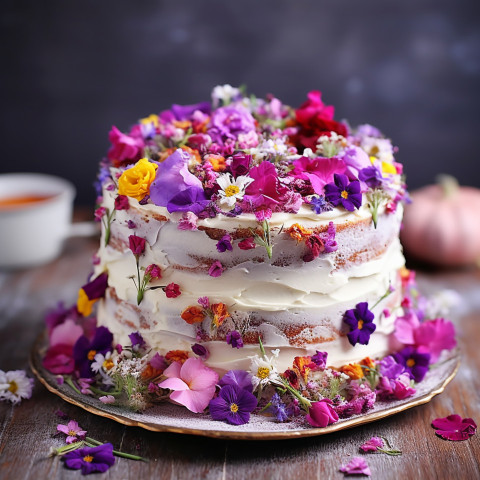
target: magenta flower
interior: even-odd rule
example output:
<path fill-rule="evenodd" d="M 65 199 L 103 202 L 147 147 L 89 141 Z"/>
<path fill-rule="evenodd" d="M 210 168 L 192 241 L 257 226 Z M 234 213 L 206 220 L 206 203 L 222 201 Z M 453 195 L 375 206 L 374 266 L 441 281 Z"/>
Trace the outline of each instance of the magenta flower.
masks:
<path fill-rule="evenodd" d="M 82 474 L 85 475 L 95 472 L 105 472 L 116 462 L 113 453 L 113 446 L 110 442 L 96 447 L 86 447 L 77 449 L 64 454 L 63 459 L 67 468 L 76 470 L 81 469 Z"/>
<path fill-rule="evenodd" d="M 230 170 L 233 176 L 236 178 L 239 176 L 244 176 L 248 174 L 250 169 L 250 164 L 252 160 L 252 155 L 242 155 L 238 154 L 233 156 L 230 166 Z"/>
<path fill-rule="evenodd" d="M 127 196 L 125 195 L 118 195 L 115 199 L 114 204 L 115 210 L 128 210 L 130 205 L 129 206 L 129 201 Z"/>
<path fill-rule="evenodd" d="M 54 374 L 60 374 L 60 375 L 72 373 L 75 369 L 75 362 L 73 356 L 73 345 L 58 344 L 52 347 L 49 347 L 43 359 L 42 364 L 47 370 Z"/>
<path fill-rule="evenodd" d="M 178 225 L 178 229 L 183 230 L 188 230 L 193 231 L 197 230 L 197 225 L 198 217 L 192 212 L 184 212 L 181 219 L 180 220 Z"/>
<path fill-rule="evenodd" d="M 224 270 L 224 269 L 221 263 L 217 260 L 218 261 L 213 262 L 209 269 L 208 274 L 213 277 L 217 277 L 221 276 Z"/>
<path fill-rule="evenodd" d="M 416 346 L 422 346 L 428 349 L 431 356 L 431 363 L 437 362 L 443 350 L 450 350 L 456 347 L 455 330 L 454 324 L 442 318 L 438 318 L 423 323 L 415 330 L 414 335 Z"/>
<path fill-rule="evenodd" d="M 216 247 L 218 251 L 218 252 L 222 253 L 228 250 L 228 251 L 232 251 L 233 249 L 231 241 L 231 236 L 228 234 L 226 234 L 217 242 Z"/>
<path fill-rule="evenodd" d="M 306 420 L 311 426 L 323 428 L 338 421 L 339 417 L 332 406 L 332 401 L 327 398 L 322 399 L 322 400 L 312 403 L 308 413 L 306 416 Z"/>
<path fill-rule="evenodd" d="M 366 462 L 363 458 L 359 457 L 355 457 L 346 465 L 341 467 L 339 470 L 347 475 L 360 475 L 371 476 L 371 471 Z"/>
<path fill-rule="evenodd" d="M 395 379 L 399 377 L 405 371 L 405 367 L 401 364 L 396 361 L 390 354 L 389 356 L 385 357 L 378 363 L 380 375 L 389 379 Z"/>
<path fill-rule="evenodd" d="M 211 122 L 207 132 L 215 143 L 223 145 L 226 141 L 228 139 L 236 141 L 241 134 L 247 134 L 251 132 L 255 133 L 255 120 L 247 109 L 241 105 L 228 105 L 230 106 L 221 107 L 215 110 L 211 117 Z"/>
<path fill-rule="evenodd" d="M 127 238 L 129 238 L 129 247 L 133 254 L 136 256 L 142 255 L 145 249 L 146 240 L 143 238 L 136 235 L 131 235 Z"/>
<path fill-rule="evenodd" d="M 312 362 L 316 365 L 319 370 L 323 370 L 326 368 L 327 362 L 328 353 L 324 352 L 316 351 L 316 352 L 311 358 Z"/>
<path fill-rule="evenodd" d="M 161 270 L 159 266 L 155 264 L 151 264 L 146 267 L 145 271 L 145 275 L 149 275 L 151 279 L 160 279 L 162 276 Z"/>
<path fill-rule="evenodd" d="M 346 168 L 344 161 L 334 157 L 330 158 L 325 158 L 321 157 L 313 159 L 306 157 L 302 157 L 293 162 L 294 168 L 291 173 L 296 179 L 309 180 L 315 193 L 319 195 L 323 195 L 325 185 L 334 181 L 334 173 L 343 174 Z"/>
<path fill-rule="evenodd" d="M 210 355 L 210 354 L 207 348 L 201 344 L 195 343 L 191 348 L 193 352 L 194 353 L 198 356 L 202 358 L 203 360 L 207 360 Z"/>
<path fill-rule="evenodd" d="M 377 398 L 384 400 L 391 399 L 404 399 L 409 397 L 416 393 L 416 389 L 410 386 L 410 377 L 407 373 L 403 373 L 394 379 L 384 376 L 380 378 L 376 390 Z"/>
<path fill-rule="evenodd" d="M 256 246 L 255 241 L 253 237 L 249 237 L 239 242 L 238 247 L 242 250 L 247 250 L 254 249 Z"/>
<path fill-rule="evenodd" d="M 346 175 L 334 173 L 334 183 L 329 183 L 324 187 L 326 200 L 335 206 L 342 205 L 347 211 L 354 211 L 356 207 L 358 209 L 362 204 L 362 196 L 360 186 L 360 182 L 356 180 L 350 182 Z"/>
<path fill-rule="evenodd" d="M 383 448 L 384 444 L 384 442 L 382 438 L 378 437 L 372 437 L 372 438 L 363 444 L 359 447 L 361 451 L 366 452 L 378 451 L 376 450 L 379 448 Z"/>
<path fill-rule="evenodd" d="M 115 166 L 118 166 L 125 162 L 132 163 L 140 159 L 143 151 L 144 143 L 142 139 L 137 137 L 136 138 L 122 133 L 117 127 L 113 126 L 109 134 L 109 139 L 112 145 L 107 154 L 107 157 L 112 161 Z"/>
<path fill-rule="evenodd" d="M 476 433 L 477 426 L 474 420 L 470 418 L 463 418 L 456 414 L 452 414 L 444 418 L 437 418 L 432 422 L 432 426 L 436 429 L 435 433 L 446 440 L 457 441 L 465 440 Z"/>
<path fill-rule="evenodd" d="M 67 435 L 66 439 L 66 443 L 69 444 L 76 442 L 76 441 L 84 439 L 87 432 L 81 429 L 78 424 L 75 420 L 70 420 L 67 425 L 61 424 L 57 425 L 57 431 L 64 433 Z"/>
<path fill-rule="evenodd" d="M 233 425 L 240 425 L 248 423 L 250 417 L 250 413 L 257 407 L 257 399 L 252 393 L 236 385 L 226 385 L 221 388 L 218 396 L 209 402 L 209 411 L 213 420 L 224 420 Z"/>
<path fill-rule="evenodd" d="M 374 314 L 368 309 L 368 302 L 361 302 L 357 304 L 355 309 L 347 310 L 344 315 L 343 320 L 350 328 L 350 332 L 347 333 L 348 340 L 353 347 L 358 343 L 364 345 L 368 345 L 371 334 L 376 330 L 376 326 L 373 322 L 374 318 Z"/>
<path fill-rule="evenodd" d="M 195 413 L 200 413 L 205 409 L 214 395 L 215 391 L 215 386 L 218 381 L 218 374 L 204 365 L 204 363 L 198 358 L 188 358 L 183 365 L 178 362 L 174 362 L 163 372 L 167 379 L 160 383 L 158 387 L 173 390 L 169 397 L 174 402 L 184 406 L 191 411 Z"/>

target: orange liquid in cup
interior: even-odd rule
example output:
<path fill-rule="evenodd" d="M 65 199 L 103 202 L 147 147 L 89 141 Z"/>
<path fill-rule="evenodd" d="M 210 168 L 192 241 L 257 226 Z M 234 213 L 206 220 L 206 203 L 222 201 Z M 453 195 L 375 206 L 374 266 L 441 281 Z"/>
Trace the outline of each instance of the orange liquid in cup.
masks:
<path fill-rule="evenodd" d="M 25 196 L 10 197 L 4 198 L 0 198 L 0 210 L 15 208 L 25 206 L 36 203 L 39 203 L 47 200 L 53 197 L 55 195 L 23 195 Z"/>

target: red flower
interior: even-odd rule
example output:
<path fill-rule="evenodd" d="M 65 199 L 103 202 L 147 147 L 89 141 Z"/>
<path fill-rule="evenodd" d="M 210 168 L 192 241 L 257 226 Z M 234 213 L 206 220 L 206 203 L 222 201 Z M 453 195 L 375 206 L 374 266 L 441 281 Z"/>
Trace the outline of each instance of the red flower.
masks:
<path fill-rule="evenodd" d="M 175 298 L 181 295 L 181 292 L 178 284 L 172 283 L 171 283 L 166 286 L 164 290 L 167 298 Z"/>
<path fill-rule="evenodd" d="M 145 244 L 146 242 L 144 238 L 134 235 L 130 235 L 129 238 L 129 247 L 133 254 L 136 256 L 142 255 L 145 249 Z"/>
<path fill-rule="evenodd" d="M 256 245 L 253 237 L 249 237 L 239 242 L 238 247 L 243 250 L 255 249 Z"/>
<path fill-rule="evenodd" d="M 114 204 L 115 210 L 128 210 L 129 208 L 129 201 L 127 196 L 125 195 L 118 195 L 115 199 Z"/>
<path fill-rule="evenodd" d="M 300 130 L 294 139 L 295 142 L 299 148 L 310 148 L 315 151 L 318 138 L 323 135 L 328 135 L 332 130 L 342 136 L 347 136 L 348 132 L 345 125 L 333 120 L 334 114 L 334 107 L 326 105 L 321 101 L 321 91 L 309 91 L 307 101 L 302 104 L 296 112 L 296 120 L 300 126 Z"/>

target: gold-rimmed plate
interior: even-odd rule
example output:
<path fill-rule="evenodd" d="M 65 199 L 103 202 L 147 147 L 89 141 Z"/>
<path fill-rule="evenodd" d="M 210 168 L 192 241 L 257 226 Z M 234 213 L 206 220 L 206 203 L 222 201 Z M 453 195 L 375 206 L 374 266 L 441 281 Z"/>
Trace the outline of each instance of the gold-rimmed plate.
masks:
<path fill-rule="evenodd" d="M 423 381 L 416 386 L 416 393 L 408 399 L 385 402 L 377 402 L 374 408 L 365 414 L 354 416 L 323 428 L 311 428 L 300 422 L 295 421 L 283 423 L 278 423 L 271 417 L 260 415 L 252 415 L 250 422 L 244 425 L 236 426 L 212 420 L 208 414 L 194 414 L 183 407 L 167 403 L 153 407 L 142 413 L 135 413 L 124 408 L 104 404 L 98 400 L 85 395 L 78 394 L 65 384 L 59 385 L 55 376 L 43 368 L 42 359 L 45 349 L 44 334 L 37 339 L 33 347 L 30 358 L 30 365 L 32 370 L 42 384 L 51 392 L 65 400 L 93 414 L 108 418 L 128 426 L 135 426 L 158 432 L 169 432 L 235 440 L 266 440 L 287 439 L 323 435 L 376 421 L 429 402 L 433 397 L 443 392 L 447 385 L 454 377 L 461 361 L 457 352 L 430 370 Z"/>

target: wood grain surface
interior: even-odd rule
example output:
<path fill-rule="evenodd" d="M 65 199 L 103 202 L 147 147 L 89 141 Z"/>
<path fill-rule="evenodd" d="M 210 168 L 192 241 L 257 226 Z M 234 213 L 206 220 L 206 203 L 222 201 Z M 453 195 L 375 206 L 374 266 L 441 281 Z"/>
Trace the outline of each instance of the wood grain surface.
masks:
<path fill-rule="evenodd" d="M 37 381 L 32 398 L 16 406 L 0 402 L 0 479 L 60 479 L 81 478 L 79 471 L 66 470 L 59 459 L 48 456 L 50 448 L 62 446 L 63 438 L 56 436 L 56 425 L 62 422 L 55 413 L 60 410 L 79 422 L 92 438 L 110 442 L 118 449 L 148 458 L 148 463 L 119 459 L 106 474 L 98 474 L 93 478 L 132 479 L 297 479 L 340 479 L 345 476 L 338 469 L 354 456 L 361 455 L 358 446 L 375 434 L 387 437 L 395 448 L 402 450 L 403 456 L 392 457 L 382 454 L 362 454 L 369 464 L 373 479 L 480 479 L 480 434 L 462 442 L 448 442 L 437 437 L 430 425 L 433 419 L 455 413 L 480 423 L 480 275 L 476 269 L 458 272 L 419 272 L 420 284 L 425 291 L 434 292 L 445 287 L 456 289 L 462 296 L 461 312 L 456 318 L 459 341 L 462 352 L 462 364 L 456 377 L 443 393 L 428 404 L 371 424 L 321 437 L 264 442 L 225 441 L 168 433 L 155 433 L 132 427 L 126 427 L 107 419 L 95 416 L 63 401 L 49 392 Z M 28 356 L 34 340 L 42 330 L 45 311 L 60 301 L 70 304 L 75 301 L 78 289 L 87 277 L 98 240 L 77 238 L 68 241 L 60 258 L 45 266 L 14 272 L 0 272 L 0 369 L 7 370 L 28 368 Z"/>

